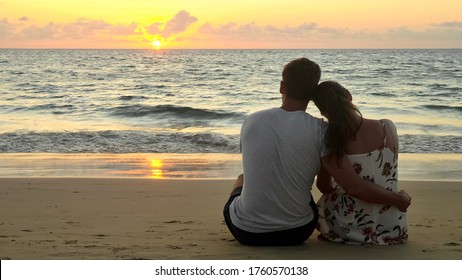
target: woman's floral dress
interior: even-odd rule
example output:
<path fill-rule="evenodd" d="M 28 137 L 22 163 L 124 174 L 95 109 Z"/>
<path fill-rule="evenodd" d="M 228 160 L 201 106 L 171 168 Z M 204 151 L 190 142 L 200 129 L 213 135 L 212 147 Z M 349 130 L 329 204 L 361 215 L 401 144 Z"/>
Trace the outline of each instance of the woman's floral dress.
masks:
<path fill-rule="evenodd" d="M 322 233 L 318 238 L 340 243 L 355 244 L 367 244 L 386 245 L 406 243 L 408 236 L 406 214 L 400 211 L 394 206 L 367 203 L 347 195 L 341 186 L 334 182 L 335 191 L 329 194 L 322 196 L 318 202 L 319 216 L 319 221 L 318 230 Z M 382 148 L 366 154 L 347 155 L 357 173 L 365 179 L 392 191 L 397 192 L 397 180 L 398 176 L 397 167 L 397 156 L 387 147 L 385 139 Z"/>

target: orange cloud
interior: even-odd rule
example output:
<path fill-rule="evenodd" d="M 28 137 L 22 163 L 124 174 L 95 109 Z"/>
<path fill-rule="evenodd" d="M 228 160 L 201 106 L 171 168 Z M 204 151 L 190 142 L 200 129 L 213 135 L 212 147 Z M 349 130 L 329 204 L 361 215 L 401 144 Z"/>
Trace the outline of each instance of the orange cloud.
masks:
<path fill-rule="evenodd" d="M 424 30 L 415 30 L 408 27 L 394 28 L 383 31 L 374 31 L 366 29 L 360 30 L 354 30 L 346 28 L 340 28 L 322 27 L 315 23 L 304 23 L 294 27 L 259 26 L 254 23 L 243 24 L 231 23 L 233 22 L 219 25 L 213 25 L 209 23 L 203 24 L 199 29 L 202 40 L 208 39 L 208 41 L 225 41 L 230 43 L 227 45 L 232 47 L 236 44 L 273 48 L 383 48 L 397 48 L 418 47 L 422 48 L 445 47 L 462 47 L 462 22 L 446 22 L 428 25 Z"/>
<path fill-rule="evenodd" d="M 110 45 L 112 41 L 124 41 L 128 43 L 145 43 L 151 41 L 154 36 L 160 36 L 168 40 L 175 40 L 175 37 L 170 37 L 180 34 L 188 29 L 198 19 L 185 11 L 180 11 L 169 20 L 163 23 L 154 23 L 148 26 L 139 23 L 133 22 L 126 24 L 111 24 L 102 20 L 93 20 L 81 18 L 69 23 L 58 23 L 50 22 L 40 26 L 28 17 L 21 17 L 19 20 L 11 21 L 5 18 L 0 20 L 0 47 L 2 47 L 2 42 L 19 42 L 21 45 L 28 42 L 36 42 L 54 40 L 91 40 L 95 41 L 106 42 Z M 140 44 L 141 47 L 147 47 Z"/>
<path fill-rule="evenodd" d="M 192 16 L 187 12 L 183 10 L 179 12 L 171 19 L 171 20 L 167 22 L 162 32 L 162 36 L 166 37 L 186 31 L 189 27 L 192 24 L 197 21 L 196 17 Z"/>
<path fill-rule="evenodd" d="M 62 39 L 71 38 L 75 39 L 94 38 L 101 34 L 125 36 L 133 34 L 137 26 L 136 22 L 125 25 L 113 25 L 101 20 L 95 20 L 79 19 L 70 23 L 55 23 L 51 22 L 41 26 L 28 19 L 28 20 L 21 19 L 17 22 L 11 22 L 6 19 L 0 20 L 0 36 L 12 40 L 33 40 L 56 39 Z M 30 22 L 30 24 L 24 24 L 21 22 Z"/>
<path fill-rule="evenodd" d="M 198 20 L 198 19 L 186 11 L 182 10 L 175 14 L 172 19 L 164 23 L 156 22 L 148 26 L 144 27 L 140 27 L 140 31 L 151 41 L 155 38 L 160 39 L 165 42 L 181 41 L 183 39 L 177 35 L 179 35 L 184 32 L 188 30 L 190 26 Z"/>
<path fill-rule="evenodd" d="M 39 24 L 32 18 L 25 16 L 12 20 L 6 18 L 0 19 L 0 47 L 55 47 L 90 48 L 94 47 L 111 48 L 148 48 L 150 43 L 155 39 L 161 40 L 166 47 L 191 48 L 405 48 L 409 47 L 430 48 L 462 48 L 462 21 L 452 21 L 432 23 L 418 29 L 406 26 L 381 31 L 368 29 L 356 30 L 345 28 L 334 28 L 327 26 L 321 26 L 315 22 L 306 22 L 293 26 L 260 25 L 254 22 L 246 23 L 239 23 L 231 22 L 222 24 L 204 23 L 192 28 L 200 20 L 185 10 L 181 10 L 164 22 L 154 22 L 149 24 L 136 22 L 115 24 L 102 20 L 80 18 L 68 23 L 54 22 Z"/>

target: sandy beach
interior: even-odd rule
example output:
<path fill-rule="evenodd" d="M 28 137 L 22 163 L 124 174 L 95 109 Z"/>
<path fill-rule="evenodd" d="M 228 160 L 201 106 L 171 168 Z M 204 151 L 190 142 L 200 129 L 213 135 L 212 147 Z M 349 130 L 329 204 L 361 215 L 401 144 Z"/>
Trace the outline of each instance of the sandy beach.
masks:
<path fill-rule="evenodd" d="M 235 259 L 317 259 L 322 260 L 355 259 L 462 260 L 462 204 L 462 181 L 432 181 L 402 180 L 399 185 L 413 196 L 413 203 L 408 212 L 409 240 L 408 244 L 385 247 L 341 245 L 317 240 L 316 232 L 304 245 L 293 247 L 246 247 L 235 241 L 223 223 L 222 208 L 232 185 L 232 179 L 182 179 L 68 178 L 0 178 L 0 259 L 59 260 L 105 259 L 109 260 L 126 259 L 180 259 L 184 260 Z M 314 191 L 315 200 L 321 195 Z"/>

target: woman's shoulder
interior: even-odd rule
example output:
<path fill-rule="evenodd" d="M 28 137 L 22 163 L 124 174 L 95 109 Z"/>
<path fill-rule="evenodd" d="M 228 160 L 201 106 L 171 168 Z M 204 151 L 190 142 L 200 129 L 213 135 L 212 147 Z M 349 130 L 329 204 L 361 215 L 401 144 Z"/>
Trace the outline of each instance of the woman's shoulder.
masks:
<path fill-rule="evenodd" d="M 380 122 L 383 123 L 385 133 L 386 137 L 386 143 L 389 148 L 396 154 L 398 153 L 399 147 L 399 142 L 397 129 L 395 124 L 391 120 L 387 119 L 381 119 Z"/>
<path fill-rule="evenodd" d="M 376 150 L 381 150 L 383 147 L 388 146 L 395 152 L 397 151 L 397 137 L 396 128 L 394 124 L 391 120 L 383 119 L 368 119 L 364 118 L 361 127 L 356 136 L 356 139 L 350 142 L 347 147 L 347 151 L 349 155 L 356 154 L 360 154 L 369 153 Z"/>
<path fill-rule="evenodd" d="M 390 132 L 394 137 L 397 136 L 397 130 L 396 126 L 392 120 L 386 119 L 381 119 L 379 120 L 386 129 L 386 130 Z"/>
<path fill-rule="evenodd" d="M 378 121 L 390 127 L 396 127 L 393 121 L 389 119 L 382 119 L 378 120 Z"/>
<path fill-rule="evenodd" d="M 396 127 L 393 121 L 389 119 L 364 119 L 363 121 L 363 125 L 365 125 L 368 130 L 372 130 L 378 132 L 382 132 L 384 127 L 388 128 L 386 129 L 388 130 L 395 131 L 396 129 Z"/>

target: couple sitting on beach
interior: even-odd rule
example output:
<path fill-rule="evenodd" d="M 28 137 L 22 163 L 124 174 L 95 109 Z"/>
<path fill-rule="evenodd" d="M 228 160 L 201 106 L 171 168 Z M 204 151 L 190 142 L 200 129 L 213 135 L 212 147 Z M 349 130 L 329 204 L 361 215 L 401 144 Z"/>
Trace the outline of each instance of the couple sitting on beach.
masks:
<path fill-rule="evenodd" d="M 407 225 L 405 213 L 412 200 L 404 191 L 397 191 L 397 169 L 398 139 L 395 126 L 392 121 L 365 119 L 353 104 L 350 92 L 336 82 L 328 81 L 318 84 L 322 72 L 317 64 L 304 57 L 290 62 L 283 69 L 280 90 L 283 106 L 253 113 L 246 118 L 241 128 L 241 146 L 244 175 L 239 176 L 224 210 L 225 221 L 232 235 L 241 243 L 247 245 L 292 245 L 301 244 L 309 238 L 316 228 L 321 232 L 318 238 L 340 243 L 389 245 L 405 243 L 407 239 Z M 311 99 L 327 119 L 329 124 L 305 112 Z M 316 205 L 310 190 L 317 175 L 317 186 L 323 194 Z"/>

